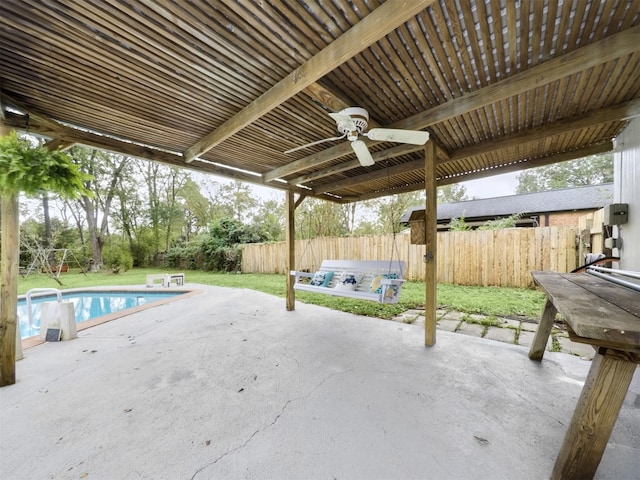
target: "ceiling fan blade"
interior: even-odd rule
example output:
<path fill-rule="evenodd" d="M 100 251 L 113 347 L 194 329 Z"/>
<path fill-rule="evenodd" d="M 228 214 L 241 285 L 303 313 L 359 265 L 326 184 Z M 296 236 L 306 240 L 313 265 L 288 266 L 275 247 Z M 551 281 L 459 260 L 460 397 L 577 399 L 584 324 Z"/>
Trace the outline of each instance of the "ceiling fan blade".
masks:
<path fill-rule="evenodd" d="M 359 161 L 362 166 L 369 166 L 374 165 L 374 161 L 370 152 L 365 142 L 361 140 L 356 140 L 351 142 L 352 149 L 354 150 Z"/>
<path fill-rule="evenodd" d="M 419 145 L 425 144 L 429 138 L 429 133 L 425 131 L 420 131 L 396 129 L 375 128 L 364 134 L 370 139 L 376 141 L 386 141 Z"/>
<path fill-rule="evenodd" d="M 309 143 L 286 151 L 283 153 L 287 154 L 309 147 L 320 144 L 326 142 L 339 140 L 345 138 L 346 134 L 340 136 L 328 138 Z"/>

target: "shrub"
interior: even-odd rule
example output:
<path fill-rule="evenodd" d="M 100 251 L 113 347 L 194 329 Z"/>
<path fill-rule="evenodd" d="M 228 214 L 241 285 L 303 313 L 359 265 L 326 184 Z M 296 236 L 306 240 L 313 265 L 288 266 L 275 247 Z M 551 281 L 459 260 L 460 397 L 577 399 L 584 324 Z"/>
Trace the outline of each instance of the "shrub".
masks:
<path fill-rule="evenodd" d="M 114 273 L 118 273 L 121 271 L 127 271 L 133 267 L 133 258 L 128 248 L 120 244 L 108 246 L 103 249 L 103 259 L 104 265 L 111 269 Z"/>

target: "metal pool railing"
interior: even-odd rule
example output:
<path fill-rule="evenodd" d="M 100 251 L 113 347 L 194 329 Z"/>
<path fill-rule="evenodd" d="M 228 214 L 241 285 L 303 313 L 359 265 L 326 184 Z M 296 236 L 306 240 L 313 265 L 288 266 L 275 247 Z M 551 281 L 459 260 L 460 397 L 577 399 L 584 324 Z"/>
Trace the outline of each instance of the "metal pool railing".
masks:
<path fill-rule="evenodd" d="M 35 329 L 39 329 L 40 327 L 33 324 L 32 305 L 31 298 L 34 293 L 43 293 L 47 292 L 56 294 L 58 302 L 62 302 L 62 295 L 60 290 L 53 288 L 34 288 L 27 291 L 26 296 L 26 306 L 28 315 L 29 327 Z"/>

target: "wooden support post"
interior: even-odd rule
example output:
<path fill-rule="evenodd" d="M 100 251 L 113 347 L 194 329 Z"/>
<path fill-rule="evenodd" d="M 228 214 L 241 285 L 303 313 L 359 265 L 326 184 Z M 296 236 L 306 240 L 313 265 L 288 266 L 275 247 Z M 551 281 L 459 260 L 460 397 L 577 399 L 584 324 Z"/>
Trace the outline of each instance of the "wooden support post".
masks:
<path fill-rule="evenodd" d="M 287 191 L 285 204 L 286 208 L 286 230 L 285 234 L 286 242 L 286 310 L 291 311 L 295 310 L 295 291 L 293 287 L 294 283 L 294 277 L 289 273 L 295 270 L 295 212 L 296 204 L 294 200 L 294 193 L 291 191 Z"/>
<path fill-rule="evenodd" d="M 426 247 L 425 264 L 425 288 L 426 292 L 425 307 L 425 345 L 432 346 L 436 344 L 436 316 L 437 300 L 436 296 L 437 286 L 437 264 L 436 260 L 437 244 L 437 203 L 435 157 L 435 149 L 433 141 L 430 141 L 425 144 L 425 183 L 426 197 L 425 232 Z"/>
<path fill-rule="evenodd" d="M 15 372 L 17 333 L 17 310 L 19 249 L 18 245 L 19 231 L 19 210 L 18 193 L 14 194 L 3 194 L 0 200 L 1 233 L 2 237 L 1 244 L 1 252 L 2 256 L 0 278 L 0 386 L 15 384 Z"/>
<path fill-rule="evenodd" d="M 638 354 L 608 349 L 601 347 L 594 358 L 558 456 L 551 476 L 551 480 L 584 479 L 593 479 L 607 444 L 636 369 L 640 358 Z"/>
<path fill-rule="evenodd" d="M 1 258 L 0 275 L 0 386 L 15 384 L 15 360 L 22 358 L 22 351 L 16 347 L 20 337 L 17 322 L 18 267 L 19 261 L 19 198 L 17 193 L 13 194 L 3 194 L 0 201 Z M 4 110 L 0 104 L 0 136 L 8 135 L 10 130 L 2 121 Z"/>
<path fill-rule="evenodd" d="M 535 334 L 529 353 L 529 358 L 533 360 L 541 361 L 543 357 L 551 330 L 552 330 L 553 322 L 557 313 L 557 309 L 548 297 L 543 312 L 543 313 Z"/>

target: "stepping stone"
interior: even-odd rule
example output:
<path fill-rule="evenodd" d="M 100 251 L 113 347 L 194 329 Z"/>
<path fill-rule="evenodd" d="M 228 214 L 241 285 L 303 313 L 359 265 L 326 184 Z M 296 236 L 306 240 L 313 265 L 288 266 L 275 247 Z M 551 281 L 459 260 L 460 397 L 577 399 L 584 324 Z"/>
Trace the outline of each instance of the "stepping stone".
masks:
<path fill-rule="evenodd" d="M 495 340 L 507 343 L 514 343 L 515 338 L 516 334 L 516 330 L 508 328 L 493 327 L 489 327 L 484 337 L 491 340 Z"/>

